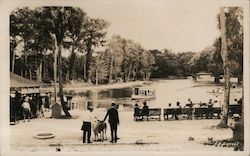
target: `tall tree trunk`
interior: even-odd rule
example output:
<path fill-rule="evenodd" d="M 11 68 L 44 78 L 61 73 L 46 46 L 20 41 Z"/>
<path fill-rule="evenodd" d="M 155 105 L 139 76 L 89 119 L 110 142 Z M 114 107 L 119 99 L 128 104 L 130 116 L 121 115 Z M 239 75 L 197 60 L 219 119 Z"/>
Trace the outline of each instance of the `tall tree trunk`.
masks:
<path fill-rule="evenodd" d="M 95 83 L 97 87 L 98 83 L 98 66 L 96 69 L 96 83 Z"/>
<path fill-rule="evenodd" d="M 63 88 L 62 72 L 62 65 L 61 67 L 62 63 L 62 56 L 61 58 L 62 45 L 60 44 L 58 48 L 58 68 L 59 72 L 58 70 L 59 76 L 59 93 L 61 102 L 62 108 L 66 116 L 71 117 L 70 113 L 69 113 L 67 108 L 66 105 L 66 101 L 64 101 Z"/>
<path fill-rule="evenodd" d="M 32 76 L 31 69 L 29 69 L 29 76 L 30 80 L 32 80 Z"/>
<path fill-rule="evenodd" d="M 15 48 L 13 51 L 12 64 L 12 69 L 11 70 L 13 74 L 14 72 L 15 67 L 14 69 L 15 63 Z"/>
<path fill-rule="evenodd" d="M 71 69 L 70 74 L 70 75 L 69 79 L 72 80 L 75 78 L 75 74 L 76 60 L 77 57 L 75 52 L 75 48 L 73 47 L 72 49 L 70 61 L 72 61 L 71 64 L 72 62 L 70 69 Z"/>
<path fill-rule="evenodd" d="M 56 104 L 57 100 L 57 63 L 58 51 L 58 47 L 57 42 L 56 35 L 51 33 L 52 34 L 50 34 L 54 41 L 54 50 L 53 48 L 54 54 L 54 58 L 53 69 L 54 73 L 53 71 L 54 77 L 54 101 Z"/>
<path fill-rule="evenodd" d="M 223 128 L 228 127 L 227 122 L 228 124 L 228 112 L 229 108 L 230 90 L 230 79 L 229 62 L 228 55 L 227 44 L 226 27 L 225 15 L 224 11 L 224 7 L 221 7 L 220 10 L 220 16 L 221 32 L 221 36 L 222 42 L 221 49 L 223 61 L 224 73 L 225 80 L 224 89 L 224 101 L 223 106 L 222 117 L 221 121 L 218 126 L 219 127 Z"/>
<path fill-rule="evenodd" d="M 84 60 L 82 61 L 84 61 L 83 72 L 83 78 L 85 82 L 87 81 L 86 74 L 86 56 L 84 56 Z"/>
<path fill-rule="evenodd" d="M 37 81 L 41 82 L 42 80 L 42 63 L 43 65 L 42 61 L 38 61 L 40 62 L 37 69 Z"/>
<path fill-rule="evenodd" d="M 86 63 L 86 81 L 90 81 L 90 65 L 92 57 L 92 54 L 91 47 L 89 44 L 87 48 Z"/>
<path fill-rule="evenodd" d="M 131 80 L 130 79 L 131 72 L 132 68 L 132 63 L 130 63 L 129 69 L 127 77 L 127 81 Z"/>
<path fill-rule="evenodd" d="M 28 60 L 27 51 L 28 51 L 27 47 L 27 43 L 28 42 L 24 41 L 24 56 L 25 70 L 24 77 L 27 78 L 28 78 L 28 66 L 27 68 L 28 64 Z"/>
<path fill-rule="evenodd" d="M 113 69 L 113 65 L 114 57 L 112 54 L 111 61 L 110 69 L 109 78 L 109 84 L 113 83 L 112 82 Z"/>

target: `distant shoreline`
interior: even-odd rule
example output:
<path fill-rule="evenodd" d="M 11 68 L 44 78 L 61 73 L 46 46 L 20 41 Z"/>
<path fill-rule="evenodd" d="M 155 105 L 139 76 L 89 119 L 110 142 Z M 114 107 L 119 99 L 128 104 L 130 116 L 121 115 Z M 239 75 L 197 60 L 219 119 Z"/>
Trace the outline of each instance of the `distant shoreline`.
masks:
<path fill-rule="evenodd" d="M 84 83 L 74 84 L 67 85 L 63 85 L 63 90 L 67 91 L 70 90 L 75 90 L 75 91 L 79 90 L 83 91 L 88 90 L 96 90 L 111 89 L 115 89 L 131 87 L 137 85 L 143 85 L 151 81 L 134 81 L 132 82 L 115 83 L 112 84 L 98 85 L 97 86 Z M 52 84 L 52 86 L 41 88 L 42 91 L 52 91 L 54 90 L 54 86 Z M 57 86 L 57 90 L 59 90 L 58 84 Z"/>

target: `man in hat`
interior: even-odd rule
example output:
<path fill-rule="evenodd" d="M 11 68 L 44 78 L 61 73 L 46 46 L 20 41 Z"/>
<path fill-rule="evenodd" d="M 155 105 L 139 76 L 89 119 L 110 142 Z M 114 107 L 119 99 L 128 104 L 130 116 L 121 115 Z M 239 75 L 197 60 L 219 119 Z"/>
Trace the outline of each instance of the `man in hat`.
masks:
<path fill-rule="evenodd" d="M 87 107 L 88 111 L 84 114 L 83 123 L 81 130 L 83 130 L 83 143 L 85 143 L 86 141 L 86 135 L 87 133 L 87 143 L 93 143 L 90 141 L 91 133 L 91 123 L 93 120 L 93 113 L 92 115 L 93 110 L 93 106 L 91 105 L 90 105 Z"/>
<path fill-rule="evenodd" d="M 233 132 L 233 136 L 232 140 L 235 141 L 237 141 L 239 143 L 238 146 L 236 146 L 234 150 L 238 150 L 243 151 L 244 141 L 244 128 L 243 124 L 241 120 L 241 118 L 239 114 L 235 114 L 233 115 L 234 123 L 230 123 L 229 127 L 231 128 Z"/>
<path fill-rule="evenodd" d="M 105 115 L 104 121 L 106 120 L 107 116 L 109 116 L 109 120 L 108 120 L 110 125 L 111 135 L 111 141 L 109 142 L 113 143 L 116 143 L 118 138 L 117 135 L 117 127 L 119 123 L 119 117 L 117 109 L 115 108 L 116 104 L 113 102 L 112 101 L 111 107 L 107 112 L 106 117 Z"/>

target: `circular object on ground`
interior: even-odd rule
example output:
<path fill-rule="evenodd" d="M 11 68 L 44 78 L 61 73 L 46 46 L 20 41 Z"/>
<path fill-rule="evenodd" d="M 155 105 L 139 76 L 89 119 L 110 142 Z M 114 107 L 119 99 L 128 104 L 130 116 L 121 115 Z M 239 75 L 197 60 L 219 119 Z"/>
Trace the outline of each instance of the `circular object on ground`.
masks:
<path fill-rule="evenodd" d="M 40 133 L 34 136 L 38 139 L 50 139 L 55 137 L 55 135 L 51 133 Z"/>

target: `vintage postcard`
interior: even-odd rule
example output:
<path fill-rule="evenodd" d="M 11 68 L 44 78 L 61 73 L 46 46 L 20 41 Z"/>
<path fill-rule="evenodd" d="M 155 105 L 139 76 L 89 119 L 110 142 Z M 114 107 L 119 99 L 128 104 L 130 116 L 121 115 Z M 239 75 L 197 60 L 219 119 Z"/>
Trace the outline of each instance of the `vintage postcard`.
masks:
<path fill-rule="evenodd" d="M 32 155 L 54 154 L 99 155 L 168 155 L 249 155 L 249 108 L 249 1 L 245 0 L 236 1 L 194 0 L 143 0 L 127 1 L 123 0 L 33 1 L 26 0 L 14 1 L 4 0 L 0 2 L 1 8 L 1 97 L 1 146 L 0 151 L 2 156 L 23 154 Z"/>

